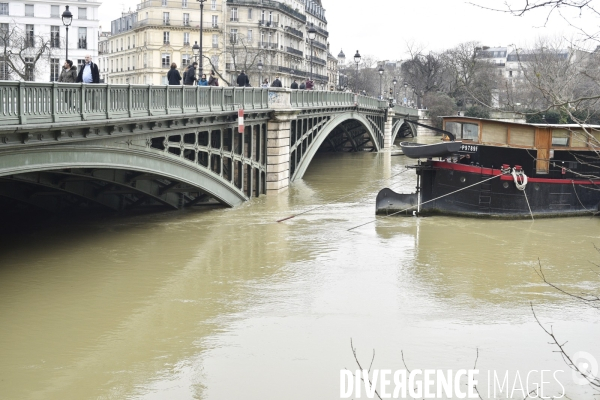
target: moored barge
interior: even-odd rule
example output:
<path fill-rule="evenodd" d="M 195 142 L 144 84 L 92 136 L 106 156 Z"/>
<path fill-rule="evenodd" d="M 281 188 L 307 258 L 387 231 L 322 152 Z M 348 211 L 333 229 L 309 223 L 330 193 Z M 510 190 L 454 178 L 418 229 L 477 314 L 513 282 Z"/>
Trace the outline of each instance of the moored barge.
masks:
<path fill-rule="evenodd" d="M 417 193 L 401 194 L 385 188 L 377 195 L 376 210 L 378 214 L 389 214 L 423 215 L 440 214 L 479 217 L 518 218 L 537 217 L 552 217 L 597 214 L 600 210 L 600 126 L 537 124 L 531 124 L 462 117 L 444 117 L 444 130 L 448 132 L 446 139 L 455 139 L 462 142 L 457 152 L 424 159 L 414 166 L 417 176 Z"/>

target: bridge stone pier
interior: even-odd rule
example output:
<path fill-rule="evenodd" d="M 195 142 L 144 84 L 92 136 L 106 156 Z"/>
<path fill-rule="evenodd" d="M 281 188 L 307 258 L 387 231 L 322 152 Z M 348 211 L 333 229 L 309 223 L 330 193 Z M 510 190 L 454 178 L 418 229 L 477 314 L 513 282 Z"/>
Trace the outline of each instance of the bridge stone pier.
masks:
<path fill-rule="evenodd" d="M 216 204 L 234 206 L 253 197 L 284 190 L 296 180 L 301 179 L 316 152 L 380 151 L 390 145 L 409 119 L 417 116 L 417 110 L 399 107 L 389 108 L 386 102 L 350 93 L 280 89 L 126 85 L 98 85 L 15 82 L 0 82 L 0 111 L 3 123 L 0 127 L 0 205 L 6 209 L 30 207 L 53 211 L 66 211 L 79 208 L 119 210 L 158 206 L 177 209 L 183 207 Z M 241 107 L 245 112 L 245 131 L 238 132 L 237 111 Z"/>

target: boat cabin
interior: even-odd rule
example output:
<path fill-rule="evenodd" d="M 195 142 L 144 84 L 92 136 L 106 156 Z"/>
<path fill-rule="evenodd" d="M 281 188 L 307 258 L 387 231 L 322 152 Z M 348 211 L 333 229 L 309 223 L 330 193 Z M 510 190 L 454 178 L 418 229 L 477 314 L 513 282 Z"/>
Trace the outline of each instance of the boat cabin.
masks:
<path fill-rule="evenodd" d="M 600 125 L 558 124 L 533 124 L 501 121 L 468 117 L 453 116 L 443 118 L 443 129 L 450 132 L 456 136 L 456 141 L 462 141 L 461 153 L 473 153 L 473 160 L 478 163 L 484 160 L 491 162 L 496 162 L 495 168 L 502 162 L 498 157 L 492 157 L 493 153 L 509 156 L 515 152 L 499 151 L 500 148 L 511 149 L 522 149 L 521 154 L 525 151 L 531 161 L 532 172 L 536 174 L 548 174 L 551 170 L 553 165 L 552 160 L 562 163 L 566 162 L 579 163 L 578 155 L 583 157 L 587 153 L 600 151 Z M 485 156 L 475 154 L 487 149 Z"/>

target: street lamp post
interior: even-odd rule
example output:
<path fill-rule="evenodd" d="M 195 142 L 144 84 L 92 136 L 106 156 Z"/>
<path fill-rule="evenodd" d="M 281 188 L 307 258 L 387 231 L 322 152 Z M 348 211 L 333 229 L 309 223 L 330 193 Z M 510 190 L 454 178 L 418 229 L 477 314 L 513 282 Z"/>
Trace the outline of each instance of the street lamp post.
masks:
<path fill-rule="evenodd" d="M 382 78 L 384 71 L 383 65 L 382 64 L 378 70 L 378 71 L 380 75 L 380 98 L 384 97 L 383 96 L 382 82 Z"/>
<path fill-rule="evenodd" d="M 192 47 L 193 54 L 194 56 L 194 60 L 197 60 L 199 55 L 201 51 L 201 47 L 199 46 L 197 41 L 195 41 L 195 43 Z"/>
<path fill-rule="evenodd" d="M 395 76 L 393 79 L 393 96 L 395 100 L 396 98 L 396 90 L 395 87 L 396 89 L 397 80 Z"/>
<path fill-rule="evenodd" d="M 62 15 L 62 22 L 66 29 L 66 34 L 65 38 L 66 42 L 66 58 L 64 59 L 68 59 L 68 30 L 70 25 L 71 25 L 73 17 L 72 13 L 69 10 L 69 6 L 67 5 L 65 10 Z"/>
<path fill-rule="evenodd" d="M 259 87 L 262 87 L 262 74 L 263 64 L 261 60 L 260 59 L 257 65 L 257 66 L 259 73 Z"/>
<path fill-rule="evenodd" d="M 360 56 L 358 49 L 354 57 L 354 60 L 356 64 L 356 75 L 355 86 L 355 90 L 358 94 L 358 78 L 359 64 L 361 60 L 361 54 Z"/>
<path fill-rule="evenodd" d="M 204 2 L 207 0 L 197 0 L 200 4 L 200 41 L 199 48 L 200 46 L 199 53 L 199 75 L 197 76 L 201 77 L 203 69 L 203 15 L 203 10 Z"/>
<path fill-rule="evenodd" d="M 316 37 L 317 32 L 312 23 L 311 25 L 307 31 L 308 37 L 310 41 L 310 81 L 312 81 L 313 73 L 313 42 Z"/>
<path fill-rule="evenodd" d="M 405 81 L 404 85 L 405 91 L 404 102 L 407 106 L 408 101 L 407 96 L 407 89 L 408 85 Z"/>

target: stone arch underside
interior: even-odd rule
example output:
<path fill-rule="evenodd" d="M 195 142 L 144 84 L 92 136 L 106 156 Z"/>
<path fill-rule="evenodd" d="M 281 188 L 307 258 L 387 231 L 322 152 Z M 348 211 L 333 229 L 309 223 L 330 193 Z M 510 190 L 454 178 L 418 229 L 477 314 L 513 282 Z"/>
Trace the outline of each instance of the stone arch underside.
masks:
<path fill-rule="evenodd" d="M 290 182 L 294 181 L 302 178 L 317 152 L 336 152 L 379 151 L 383 146 L 383 116 L 361 114 L 354 112 L 349 112 L 333 117 L 329 116 L 315 117 L 305 117 L 299 116 L 297 121 L 292 124 L 290 158 Z"/>
<path fill-rule="evenodd" d="M 46 146 L 32 149 L 3 153 L 0 168 L 0 196 L 5 204 L 25 205 L 51 211 L 64 211 L 76 208 L 101 208 L 111 210 L 124 210 L 147 206 L 161 206 L 174 209 L 201 204 L 222 204 L 228 206 L 235 206 L 248 199 L 242 189 L 206 168 L 166 152 L 148 149 L 113 148 L 86 146 Z"/>

